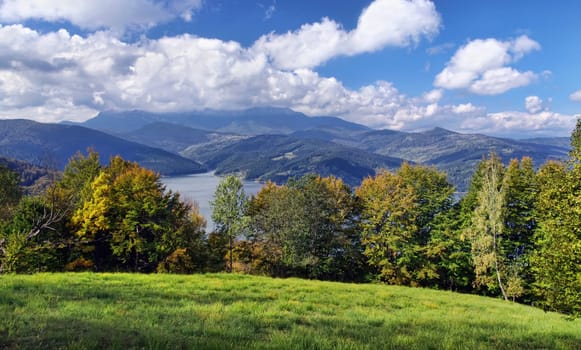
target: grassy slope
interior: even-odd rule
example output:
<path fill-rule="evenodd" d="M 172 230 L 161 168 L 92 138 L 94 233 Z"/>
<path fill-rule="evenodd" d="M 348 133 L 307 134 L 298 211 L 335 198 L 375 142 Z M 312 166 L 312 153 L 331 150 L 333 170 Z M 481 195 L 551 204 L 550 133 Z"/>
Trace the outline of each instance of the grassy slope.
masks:
<path fill-rule="evenodd" d="M 0 276 L 0 348 L 119 348 L 168 348 L 225 349 L 229 348 L 360 349 L 402 348 L 411 349 L 521 349 L 578 349 L 581 344 L 581 320 L 569 321 L 562 316 L 533 308 L 481 297 L 437 291 L 378 285 L 359 285 L 221 274 L 182 276 L 170 275 L 84 274 L 41 274 L 30 276 Z"/>

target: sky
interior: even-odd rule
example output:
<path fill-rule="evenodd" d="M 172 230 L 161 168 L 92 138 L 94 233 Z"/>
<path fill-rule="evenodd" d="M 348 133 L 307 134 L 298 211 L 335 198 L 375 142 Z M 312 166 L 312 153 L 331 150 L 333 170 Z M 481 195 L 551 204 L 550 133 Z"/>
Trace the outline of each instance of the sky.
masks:
<path fill-rule="evenodd" d="M 489 0 L 485 1 L 443 0 L 85 0 L 0 0 L 0 119 L 26 118 L 42 122 L 84 121 L 105 110 L 142 110 L 154 112 L 180 112 L 205 109 L 230 110 L 272 106 L 292 109 L 313 116 L 335 116 L 375 128 L 408 131 L 418 131 L 441 127 L 460 132 L 512 137 L 569 136 L 581 114 L 581 28 L 578 24 L 581 0 Z"/>

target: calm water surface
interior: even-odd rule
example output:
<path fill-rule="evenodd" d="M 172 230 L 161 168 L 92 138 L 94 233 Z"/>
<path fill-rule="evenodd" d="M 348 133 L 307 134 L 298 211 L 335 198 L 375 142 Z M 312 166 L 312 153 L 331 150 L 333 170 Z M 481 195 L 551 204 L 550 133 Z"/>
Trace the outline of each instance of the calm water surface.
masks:
<path fill-rule="evenodd" d="M 215 227 L 211 219 L 211 211 L 210 202 L 214 197 L 214 193 L 217 186 L 222 178 L 211 173 L 206 173 L 183 176 L 171 177 L 165 177 L 161 179 L 162 183 L 170 190 L 175 192 L 179 192 L 182 198 L 195 201 L 199 204 L 201 214 L 205 217 L 208 222 L 207 229 L 208 233 Z M 247 195 L 256 194 L 264 184 L 252 181 L 243 181 L 244 188 Z"/>

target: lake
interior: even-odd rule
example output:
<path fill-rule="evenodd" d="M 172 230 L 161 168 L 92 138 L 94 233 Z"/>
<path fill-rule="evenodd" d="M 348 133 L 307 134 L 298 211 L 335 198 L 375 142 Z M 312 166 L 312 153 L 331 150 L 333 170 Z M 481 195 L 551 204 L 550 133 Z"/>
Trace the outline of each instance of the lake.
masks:
<path fill-rule="evenodd" d="M 200 209 L 200 213 L 204 216 L 208 223 L 206 232 L 210 232 L 214 227 L 211 217 L 212 210 L 210 206 L 210 202 L 214 197 L 214 192 L 222 177 L 216 175 L 212 172 L 207 173 L 197 174 L 183 176 L 165 177 L 161 179 L 162 183 L 170 190 L 180 193 L 182 199 L 187 199 L 198 202 Z M 263 184 L 255 181 L 243 181 L 244 189 L 247 195 L 256 194 L 262 188 Z"/>

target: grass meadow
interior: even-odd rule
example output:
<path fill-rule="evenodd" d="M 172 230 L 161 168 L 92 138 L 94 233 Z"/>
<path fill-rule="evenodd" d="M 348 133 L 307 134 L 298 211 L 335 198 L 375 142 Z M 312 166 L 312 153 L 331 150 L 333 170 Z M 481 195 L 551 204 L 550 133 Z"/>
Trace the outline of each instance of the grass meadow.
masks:
<path fill-rule="evenodd" d="M 277 279 L 235 274 L 167 275 L 73 273 L 67 274 L 0 275 L 0 349 L 131 349 L 135 348 L 156 349 L 581 349 L 581 320 L 569 320 L 562 315 L 544 312 L 535 308 L 483 297 L 422 289 L 380 285 L 361 285 L 290 279 Z"/>

